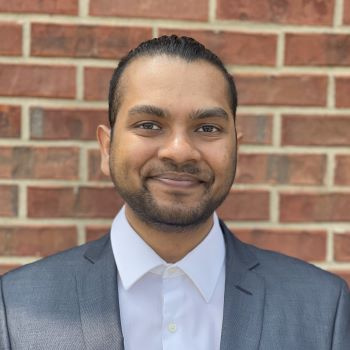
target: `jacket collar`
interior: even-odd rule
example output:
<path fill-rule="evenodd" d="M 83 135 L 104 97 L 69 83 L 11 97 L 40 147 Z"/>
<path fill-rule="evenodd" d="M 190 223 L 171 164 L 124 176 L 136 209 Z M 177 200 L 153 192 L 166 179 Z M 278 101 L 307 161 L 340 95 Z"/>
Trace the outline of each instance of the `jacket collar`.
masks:
<path fill-rule="evenodd" d="M 262 330 L 264 305 L 265 299 L 265 289 L 264 280 L 257 273 L 259 266 L 259 262 L 249 246 L 237 239 L 229 230 L 222 221 L 221 226 L 224 236 L 226 247 L 226 273 L 223 320 L 220 350 L 227 350 L 235 349 L 254 350 L 258 349 Z"/>
<path fill-rule="evenodd" d="M 117 271 L 112 252 L 110 241 L 110 236 L 106 235 L 101 239 L 90 244 L 88 249 L 85 253 L 83 266 L 76 274 L 77 289 L 80 305 L 81 319 L 83 334 L 87 350 L 99 349 L 102 350 L 124 350 L 123 337 L 121 328 L 120 315 L 117 286 Z"/>
<path fill-rule="evenodd" d="M 220 350 L 242 349 L 247 350 L 258 350 L 262 329 L 265 294 L 264 280 L 257 272 L 259 268 L 259 263 L 254 253 L 248 245 L 238 240 L 229 230 L 221 220 L 220 225 L 223 233 L 226 247 L 226 274 L 223 319 Z M 120 319 L 117 286 L 117 271 L 111 247 L 110 236 L 106 235 L 101 239 L 90 244 L 88 250 L 84 253 L 85 261 L 83 270 L 76 274 L 78 292 L 81 310 L 81 317 L 84 337 L 87 349 L 108 349 L 123 350 L 123 339 Z"/>

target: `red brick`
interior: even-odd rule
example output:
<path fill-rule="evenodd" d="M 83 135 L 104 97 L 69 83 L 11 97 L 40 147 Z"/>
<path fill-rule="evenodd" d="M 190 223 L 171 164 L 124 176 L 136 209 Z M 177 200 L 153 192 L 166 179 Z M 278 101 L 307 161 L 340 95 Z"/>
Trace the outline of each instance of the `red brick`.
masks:
<path fill-rule="evenodd" d="M 0 216 L 7 217 L 13 217 L 17 216 L 18 208 L 18 191 L 17 186 L 9 185 L 0 185 Z"/>
<path fill-rule="evenodd" d="M 78 12 L 78 0 L 32 0 L 28 1 L 18 0 L 10 0 L 12 1 L 4 0 L 0 0 L 0 12 L 26 13 L 38 13 L 57 14 L 76 15 Z"/>
<path fill-rule="evenodd" d="M 108 97 L 109 83 L 112 76 L 114 70 L 110 68 L 88 67 L 84 69 L 84 100 L 98 100 L 107 101 Z"/>
<path fill-rule="evenodd" d="M 236 80 L 240 104 L 247 105 L 264 105 L 309 106 L 325 106 L 327 95 L 327 80 L 326 76 L 306 75 L 237 75 Z"/>
<path fill-rule="evenodd" d="M 350 187 L 350 156 L 348 155 L 337 155 L 335 159 L 336 161 L 335 174 L 334 181 L 336 185 L 349 185 Z"/>
<path fill-rule="evenodd" d="M 217 9 L 217 17 L 220 19 L 230 19 L 243 20 L 262 22 L 268 22 L 288 24 L 323 25 L 332 25 L 334 6 L 334 0 L 312 0 L 308 1 L 300 0 L 287 0 L 283 1 L 269 0 L 262 0 L 258 1 L 250 0 L 239 0 L 235 1 L 227 0 L 218 0 Z"/>
<path fill-rule="evenodd" d="M 168 35 L 175 34 L 181 36 L 189 36 L 194 38 L 202 43 L 220 57 L 225 64 L 250 65 L 261 65 L 274 66 L 276 62 L 276 53 L 277 39 L 276 35 L 272 34 L 243 33 L 223 31 L 195 30 L 165 29 L 160 29 L 159 34 L 162 35 Z"/>
<path fill-rule="evenodd" d="M 267 145 L 272 144 L 272 115 L 247 115 L 238 113 L 236 121 L 237 127 L 237 133 L 242 135 L 240 142 L 240 144 L 256 144 Z"/>
<path fill-rule="evenodd" d="M 89 226 L 85 228 L 86 234 L 86 240 L 88 241 L 92 241 L 100 238 L 105 235 L 110 231 L 110 227 L 108 226 Z"/>
<path fill-rule="evenodd" d="M 350 289 L 350 271 L 336 270 L 332 270 L 329 272 L 331 272 L 337 275 L 343 279 L 346 281 Z"/>
<path fill-rule="evenodd" d="M 335 234 L 334 237 L 334 256 L 336 261 L 343 262 L 350 262 L 350 233 L 346 233 L 342 234 Z"/>
<path fill-rule="evenodd" d="M 99 124 L 108 124 L 108 115 L 106 110 L 82 109 L 66 109 L 34 107 L 30 109 L 30 135 L 31 139 L 51 140 L 96 140 L 96 129 Z"/>
<path fill-rule="evenodd" d="M 336 87 L 335 85 L 336 91 L 336 107 L 341 108 L 350 108 L 350 101 L 349 97 L 350 87 L 350 77 L 337 77 L 336 80 Z"/>
<path fill-rule="evenodd" d="M 314 65 L 319 66 L 350 66 L 350 36 L 346 34 L 287 34 L 286 38 L 285 65 L 306 65 L 310 66 Z"/>
<path fill-rule="evenodd" d="M 20 266 L 21 265 L 7 264 L 1 264 L 0 267 L 0 276 Z"/>
<path fill-rule="evenodd" d="M 234 231 L 237 237 L 243 241 L 261 248 L 275 251 L 307 261 L 323 261 L 326 257 L 326 251 L 327 233 L 324 231 L 293 230 L 261 229 L 238 229 Z"/>
<path fill-rule="evenodd" d="M 88 218 L 110 218 L 114 217 L 123 204 L 122 200 L 113 187 L 38 187 L 28 186 L 28 216 L 34 218 L 56 218 L 65 217 Z"/>
<path fill-rule="evenodd" d="M 55 227 L 49 226 L 31 227 L 26 225 L 24 226 L 0 227 L 0 256 L 10 256 L 14 255 L 19 256 L 47 256 L 72 247 L 77 245 L 77 232 L 75 227 Z"/>
<path fill-rule="evenodd" d="M 20 65 L 0 64 L 0 95 L 5 96 L 41 97 L 56 98 L 75 98 L 76 85 L 75 82 L 76 78 L 75 67 L 61 66 L 29 65 Z"/>
<path fill-rule="evenodd" d="M 306 185 L 322 185 L 325 174 L 326 166 L 326 155 L 288 154 L 251 154 L 241 153 L 239 156 L 237 173 L 235 183 L 260 184 L 258 183 L 277 184 Z"/>
<path fill-rule="evenodd" d="M 21 131 L 21 108 L 18 106 L 0 105 L 0 138 L 19 138 Z"/>
<path fill-rule="evenodd" d="M 327 146 L 346 146 L 350 145 L 350 116 L 301 116 L 290 115 L 286 116 L 283 116 L 282 125 L 282 145 L 294 145 Z"/>
<path fill-rule="evenodd" d="M 340 222 L 350 222 L 350 193 L 325 193 L 321 194 L 317 193 L 280 193 L 280 222 Z"/>
<path fill-rule="evenodd" d="M 350 23 L 350 0 L 344 0 L 344 4 L 343 17 L 343 23 L 349 25 Z"/>
<path fill-rule="evenodd" d="M 92 149 L 88 151 L 88 179 L 91 181 L 111 181 L 110 178 L 103 174 L 100 168 L 100 164 L 101 160 L 100 152 L 101 151 Z"/>
<path fill-rule="evenodd" d="M 175 1 L 167 0 L 144 0 L 141 2 L 137 0 L 131 0 L 127 1 L 121 0 L 90 0 L 90 15 L 99 16 L 137 17 L 152 18 L 177 19 L 193 20 L 206 21 L 208 18 L 208 1 L 204 0 L 179 0 Z"/>
<path fill-rule="evenodd" d="M 262 221 L 269 220 L 269 193 L 266 191 L 253 190 L 249 191 L 239 190 L 235 190 L 230 193 L 223 203 L 218 209 L 218 214 L 222 220 L 232 220 L 236 221 L 245 220 L 264 220 Z"/>
<path fill-rule="evenodd" d="M 15 147 L 0 147 L 0 161 L 1 165 L 0 172 L 0 178 L 11 179 L 65 179 L 69 180 L 74 179 L 78 179 L 79 175 L 79 148 L 75 147 L 35 147 L 17 146 Z"/>
<path fill-rule="evenodd" d="M 11 23 L 0 23 L 0 55 L 11 56 L 17 56 L 22 54 L 22 26 L 17 24 Z"/>
<path fill-rule="evenodd" d="M 33 23 L 31 30 L 32 35 L 31 46 L 31 54 L 34 56 L 57 57 L 76 57 L 99 58 L 109 58 L 113 59 L 120 58 L 142 41 L 152 38 L 152 28 L 132 27 L 92 26 L 90 25 L 69 25 L 53 24 Z"/>

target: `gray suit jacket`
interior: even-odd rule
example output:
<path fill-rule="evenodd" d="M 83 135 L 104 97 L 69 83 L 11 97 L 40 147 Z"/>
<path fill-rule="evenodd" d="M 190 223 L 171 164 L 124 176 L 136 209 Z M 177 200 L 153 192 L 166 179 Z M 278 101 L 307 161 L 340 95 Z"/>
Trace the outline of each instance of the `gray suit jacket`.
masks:
<path fill-rule="evenodd" d="M 226 245 L 226 278 L 223 321 L 220 350 L 350 350 L 350 294 L 345 282 L 339 278 L 304 262 L 242 243 L 231 234 L 226 227 L 222 224 Z M 75 349 L 102 350 L 123 349 L 123 337 L 120 323 L 117 286 L 117 272 L 111 247 L 109 235 L 99 240 L 47 258 L 9 273 L 2 277 L 0 304 L 0 350 L 42 349 L 47 350 Z"/>

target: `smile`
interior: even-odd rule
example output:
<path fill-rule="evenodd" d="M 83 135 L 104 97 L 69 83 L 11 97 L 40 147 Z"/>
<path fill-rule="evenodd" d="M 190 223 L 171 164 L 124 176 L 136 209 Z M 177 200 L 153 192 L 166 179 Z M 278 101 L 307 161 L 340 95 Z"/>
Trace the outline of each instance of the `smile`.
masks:
<path fill-rule="evenodd" d="M 195 177 L 187 174 L 178 174 L 174 173 L 176 174 L 164 174 L 156 176 L 151 177 L 150 180 L 153 180 L 163 185 L 176 188 L 183 189 L 194 187 L 203 184 L 203 181 L 202 181 Z"/>

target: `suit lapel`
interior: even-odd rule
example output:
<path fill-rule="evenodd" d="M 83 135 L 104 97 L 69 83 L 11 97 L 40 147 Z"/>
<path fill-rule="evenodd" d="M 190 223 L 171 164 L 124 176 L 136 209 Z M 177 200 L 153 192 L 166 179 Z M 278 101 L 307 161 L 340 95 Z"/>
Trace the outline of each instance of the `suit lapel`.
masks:
<path fill-rule="evenodd" d="M 224 305 L 224 310 L 220 350 L 254 350 L 258 349 L 262 329 L 265 292 L 264 280 L 254 271 L 259 264 L 255 256 L 246 245 L 235 238 L 225 225 L 221 223 L 226 243 L 226 275 Z"/>
<path fill-rule="evenodd" d="M 97 241 L 93 242 L 85 254 L 83 267 L 76 273 L 77 287 L 80 305 L 81 318 L 83 333 L 87 350 L 123 350 L 123 338 L 121 329 L 117 285 L 117 271 L 111 247 L 109 235 L 108 235 Z"/>

